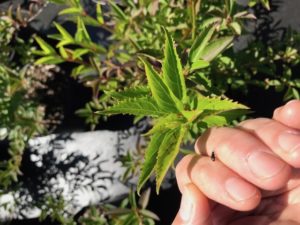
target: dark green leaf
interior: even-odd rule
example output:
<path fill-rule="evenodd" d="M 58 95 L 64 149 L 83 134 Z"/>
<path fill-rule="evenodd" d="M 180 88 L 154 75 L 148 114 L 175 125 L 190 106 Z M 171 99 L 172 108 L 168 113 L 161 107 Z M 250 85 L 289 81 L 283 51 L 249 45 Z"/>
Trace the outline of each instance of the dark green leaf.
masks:
<path fill-rule="evenodd" d="M 120 100 L 124 100 L 127 98 L 139 98 L 147 96 L 149 96 L 150 92 L 150 90 L 148 87 L 144 86 L 140 86 L 138 87 L 130 88 L 120 92 L 116 91 L 105 92 L 106 95 L 120 101 Z"/>
<path fill-rule="evenodd" d="M 143 164 L 141 174 L 140 174 L 138 183 L 137 188 L 138 193 L 139 193 L 142 187 L 146 182 L 152 174 L 154 170 L 157 158 L 157 155 L 159 148 L 165 137 L 165 133 L 163 132 L 159 132 L 161 133 L 155 133 L 151 138 L 151 140 L 146 150 L 145 157 L 145 161 Z"/>
<path fill-rule="evenodd" d="M 186 98 L 186 87 L 181 63 L 175 47 L 174 42 L 167 30 L 165 30 L 165 48 L 164 52 L 163 69 L 163 78 L 166 84 L 176 97 L 180 100 L 184 101 Z"/>
<path fill-rule="evenodd" d="M 159 190 L 163 180 L 168 170 L 174 161 L 179 151 L 181 142 L 185 133 L 185 128 L 179 127 L 180 128 L 173 129 L 168 131 L 165 136 L 159 148 L 157 158 L 157 162 L 155 166 L 156 174 L 156 192 L 159 193 Z"/>
<path fill-rule="evenodd" d="M 171 112 L 179 112 L 175 101 L 174 100 L 175 97 L 173 98 L 170 91 L 159 75 L 152 67 L 148 62 L 141 59 L 145 65 L 145 69 L 148 82 L 151 92 L 157 104 L 162 111 Z"/>

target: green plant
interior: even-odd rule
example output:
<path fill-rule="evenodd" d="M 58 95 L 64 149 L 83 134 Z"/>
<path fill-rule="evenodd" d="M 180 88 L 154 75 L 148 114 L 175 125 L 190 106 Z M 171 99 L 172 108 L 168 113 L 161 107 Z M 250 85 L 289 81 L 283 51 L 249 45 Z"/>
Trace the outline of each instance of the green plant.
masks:
<path fill-rule="evenodd" d="M 140 117 L 149 116 L 155 118 L 155 123 L 152 129 L 147 133 L 152 135 L 151 140 L 146 151 L 145 161 L 138 185 L 138 191 L 141 187 L 155 170 L 156 174 L 157 188 L 158 192 L 163 179 L 179 152 L 180 146 L 188 132 L 192 132 L 196 129 L 199 130 L 207 128 L 211 126 L 221 126 L 226 124 L 236 116 L 242 115 L 244 111 L 237 111 L 237 109 L 247 109 L 243 105 L 233 102 L 228 99 L 224 99 L 217 97 L 208 97 L 204 96 L 193 86 L 187 90 L 182 64 L 179 58 L 172 39 L 166 30 L 165 33 L 165 41 L 164 59 L 162 65 L 162 72 L 160 76 L 146 60 L 140 59 L 144 64 L 149 87 L 129 89 L 118 94 L 121 98 L 112 94 L 116 100 L 116 104 L 108 108 L 103 112 L 106 114 L 112 114 L 129 113 Z M 192 63 L 194 61 L 199 62 L 213 54 L 218 55 L 227 45 L 227 39 L 224 39 L 214 50 L 211 45 L 203 46 L 203 41 L 196 40 L 190 51 L 189 58 Z M 188 74 L 195 70 L 193 64 L 185 68 Z M 206 32 L 199 38 L 204 39 L 211 34 L 210 32 Z"/>
<path fill-rule="evenodd" d="M 32 49 L 32 40 L 27 43 L 17 36 L 18 30 L 14 22 L 10 17 L 2 16 L 0 19 L 0 67 L 0 128 L 1 132 L 0 141 L 7 139 L 9 142 L 8 158 L 1 161 L 0 172 L 0 178 L 1 188 L 4 192 L 13 182 L 17 182 L 17 178 L 20 173 L 19 168 L 21 164 L 23 152 L 28 140 L 35 135 L 42 132 L 44 127 L 42 122 L 44 114 L 44 107 L 37 104 L 30 96 L 34 91 L 31 85 L 35 78 L 28 72 L 33 62 Z"/>
<path fill-rule="evenodd" d="M 164 1 L 123 1 L 118 5 L 109 0 L 110 11 L 104 13 L 100 4 L 96 4 L 96 18 L 88 15 L 79 0 L 60 1 L 54 0 L 58 4 L 66 4 L 67 8 L 60 12 L 61 15 L 68 15 L 70 20 L 76 22 L 77 28 L 75 34 L 71 34 L 59 24 L 54 24 L 60 33 L 48 36 L 59 41 L 54 49 L 39 37 L 35 37 L 42 50 L 35 52 L 43 57 L 36 63 L 53 63 L 72 62 L 77 64 L 73 70 L 72 75 L 77 77 L 93 90 L 93 99 L 86 108 L 78 111 L 79 114 L 86 117 L 88 122 L 94 125 L 99 122 L 100 115 L 126 113 L 135 115 L 137 120 L 142 117 L 149 116 L 154 117 L 154 127 L 149 134 L 153 135 L 148 147 L 144 169 L 140 180 L 139 189 L 156 167 L 158 189 L 164 176 L 178 153 L 181 142 L 195 137 L 208 127 L 228 124 L 234 118 L 240 115 L 235 108 L 246 108 L 243 106 L 232 102 L 225 97 L 226 92 L 231 89 L 247 90 L 248 86 L 253 84 L 267 88 L 273 85 L 279 90 L 289 86 L 285 99 L 298 96 L 297 88 L 299 84 L 297 80 L 291 80 L 289 65 L 298 63 L 297 51 L 288 43 L 285 50 L 274 55 L 274 50 L 269 48 L 265 52 L 258 50 L 259 44 L 255 43 L 249 45 L 245 51 L 234 53 L 231 47 L 235 38 L 244 32 L 244 20 L 256 20 L 255 15 L 250 13 L 237 4 L 235 0 L 199 1 L 180 1 L 171 3 Z M 110 40 L 114 43 L 106 47 L 99 45 L 92 40 L 88 31 L 87 25 L 101 28 L 110 32 Z M 255 79 L 255 74 L 260 73 L 270 66 L 276 59 L 286 62 L 284 76 L 277 80 L 277 70 L 270 70 L 267 77 Z M 249 8 L 261 3 L 266 9 L 270 9 L 269 1 L 249 1 Z M 141 58 L 145 65 L 145 73 L 137 59 Z M 172 144 L 171 153 L 161 150 Z M 162 55 L 160 49 L 165 40 L 165 51 Z M 171 32 L 177 47 L 175 48 L 171 37 L 167 32 Z M 249 63 L 243 62 L 244 58 L 253 58 Z M 171 143 L 172 135 L 176 137 L 177 142 Z M 162 70 L 162 76 L 158 75 L 157 70 Z M 94 112 L 100 110 L 106 112 L 98 114 Z M 156 143 L 165 140 L 161 146 Z M 202 103 L 208 108 L 203 108 Z"/>
<path fill-rule="evenodd" d="M 146 209 L 149 201 L 150 193 L 150 189 L 148 189 L 142 193 L 138 201 L 136 199 L 136 195 L 134 191 L 131 191 L 128 197 L 123 200 L 118 207 L 108 204 L 98 207 L 92 207 L 88 210 L 86 212 L 78 221 L 83 225 L 125 225 L 123 224 L 134 225 L 138 224 L 141 225 L 154 225 L 156 220 L 160 219 L 152 212 Z"/>

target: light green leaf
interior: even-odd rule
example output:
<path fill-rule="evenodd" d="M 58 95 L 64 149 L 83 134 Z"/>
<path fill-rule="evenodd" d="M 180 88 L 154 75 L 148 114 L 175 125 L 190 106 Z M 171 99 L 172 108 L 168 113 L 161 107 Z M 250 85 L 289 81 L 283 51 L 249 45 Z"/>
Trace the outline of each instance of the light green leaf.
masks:
<path fill-rule="evenodd" d="M 64 47 L 60 47 L 59 49 L 60 55 L 61 53 L 62 58 L 67 59 L 69 58 L 69 56 Z"/>
<path fill-rule="evenodd" d="M 210 62 L 211 61 L 220 54 L 233 42 L 234 38 L 234 36 L 225 36 L 227 37 L 222 37 L 217 39 L 213 41 L 207 46 L 205 48 L 199 55 L 199 58 L 201 58 L 205 60 Z"/>
<path fill-rule="evenodd" d="M 85 42 L 90 42 L 91 40 L 91 39 L 88 33 L 84 23 L 82 19 L 79 17 L 77 17 L 77 30 L 75 36 L 76 43 L 77 41 L 78 43 Z"/>
<path fill-rule="evenodd" d="M 233 23 L 229 23 L 231 24 L 229 25 L 237 35 L 241 35 L 242 31 L 242 29 L 239 23 L 237 22 L 231 22 Z"/>
<path fill-rule="evenodd" d="M 171 113 L 173 114 L 168 114 L 167 116 L 158 118 L 157 120 L 154 120 L 154 125 L 151 130 L 146 133 L 145 135 L 149 135 L 162 132 L 166 130 L 167 129 L 174 129 L 179 127 L 186 122 L 187 122 L 185 118 L 183 117 L 181 117 L 177 114 Z"/>
<path fill-rule="evenodd" d="M 82 9 L 81 8 L 71 7 L 72 8 L 67 8 L 62 10 L 62 11 L 59 12 L 59 15 L 72 14 L 80 14 L 82 13 Z"/>
<path fill-rule="evenodd" d="M 54 23 L 55 26 L 61 34 L 66 41 L 67 39 L 70 43 L 74 42 L 74 39 L 73 38 L 67 30 L 59 24 L 55 22 Z"/>
<path fill-rule="evenodd" d="M 131 88 L 125 89 L 126 90 L 120 92 L 116 91 L 105 92 L 106 95 L 120 101 L 120 100 L 124 100 L 127 98 L 139 98 L 149 96 L 150 92 L 150 89 L 146 86 L 140 86 L 138 87 Z"/>
<path fill-rule="evenodd" d="M 50 55 L 52 56 L 46 56 L 41 58 L 36 61 L 35 62 L 36 65 L 45 64 L 58 64 L 64 62 L 64 61 L 65 60 L 60 57 L 56 55 L 54 56 Z"/>
<path fill-rule="evenodd" d="M 176 157 L 179 152 L 181 142 L 185 133 L 185 128 L 179 127 L 180 128 L 173 129 L 168 131 L 165 136 L 159 148 L 157 158 L 157 162 L 155 166 L 156 174 L 156 192 L 159 193 L 159 190 L 163 180 L 168 170 L 174 161 Z"/>
<path fill-rule="evenodd" d="M 102 14 L 101 4 L 99 2 L 96 7 L 96 11 L 97 21 L 98 21 L 100 25 L 104 23 L 104 20 Z"/>
<path fill-rule="evenodd" d="M 263 6 L 268 10 L 270 10 L 270 5 L 269 0 L 260 0 Z"/>
<path fill-rule="evenodd" d="M 86 54 L 90 52 L 88 49 L 76 49 L 73 54 L 73 59 L 77 59 Z"/>
<path fill-rule="evenodd" d="M 163 73 L 163 78 L 166 84 L 176 97 L 180 100 L 184 101 L 186 98 L 186 88 L 185 81 L 182 69 L 182 65 L 174 45 L 174 42 L 168 31 L 164 29 L 165 31 L 165 43 L 164 58 L 162 67 Z"/>
<path fill-rule="evenodd" d="M 203 51 L 208 44 L 214 33 L 216 28 L 216 25 L 212 25 L 205 28 L 196 39 L 192 45 L 189 55 L 189 60 L 191 63 L 196 61 L 196 60 L 200 59 L 201 56 Z"/>
<path fill-rule="evenodd" d="M 204 60 L 200 60 L 202 59 L 198 60 L 192 63 L 190 70 L 193 71 L 200 69 L 207 68 L 210 64 L 210 63 Z"/>
<path fill-rule="evenodd" d="M 54 48 L 52 47 L 41 38 L 37 36 L 34 37 L 37 42 L 45 54 L 45 55 L 50 54 L 56 54 L 56 52 Z"/>
<path fill-rule="evenodd" d="M 236 109 L 248 109 L 248 107 L 242 104 L 235 102 L 234 102 L 230 99 L 222 99 L 219 97 L 210 98 L 208 97 L 199 96 L 198 99 L 198 103 L 197 110 L 202 110 L 223 111 L 231 110 Z"/>
<path fill-rule="evenodd" d="M 234 109 L 232 110 L 224 111 L 209 115 L 204 117 L 202 120 L 206 125 L 206 127 L 221 126 L 227 125 L 229 123 L 235 119 L 239 118 L 240 117 L 249 113 L 249 110 L 243 109 Z"/>
<path fill-rule="evenodd" d="M 149 86 L 152 94 L 157 104 L 162 111 L 173 112 L 177 113 L 179 111 L 176 105 L 176 103 L 171 96 L 171 92 L 158 74 L 152 67 L 148 62 L 141 59 L 143 62 L 145 66 L 145 70 Z"/>
<path fill-rule="evenodd" d="M 218 127 L 223 126 L 227 124 L 227 121 L 225 117 L 218 115 L 211 115 L 204 117 L 201 121 L 205 123 L 207 127 Z"/>
<path fill-rule="evenodd" d="M 105 114 L 130 114 L 138 116 L 164 116 L 167 112 L 161 110 L 153 98 L 149 97 L 144 97 L 142 98 L 135 98 L 127 99 L 116 104 L 116 105 L 109 107 L 105 110 L 98 113 Z"/>
<path fill-rule="evenodd" d="M 156 133 L 152 136 L 145 153 L 145 161 L 143 164 L 141 174 L 140 174 L 138 183 L 137 187 L 137 191 L 139 194 L 142 187 L 146 182 L 152 174 L 154 170 L 156 162 L 158 150 L 165 136 L 165 133 L 163 132 L 159 132 L 161 133 Z"/>

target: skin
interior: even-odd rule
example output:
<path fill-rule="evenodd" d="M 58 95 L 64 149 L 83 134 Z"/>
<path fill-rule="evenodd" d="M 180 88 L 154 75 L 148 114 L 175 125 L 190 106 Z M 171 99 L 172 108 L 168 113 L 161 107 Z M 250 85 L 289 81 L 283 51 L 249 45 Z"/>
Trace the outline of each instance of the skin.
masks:
<path fill-rule="evenodd" d="M 244 121 L 234 128 L 212 128 L 199 137 L 195 145 L 195 154 L 184 157 L 176 167 L 176 175 L 179 188 L 182 194 L 182 199 L 179 211 L 172 225 L 300 225 L 300 101 L 294 100 L 275 110 L 272 119 L 261 118 Z M 216 159 L 212 161 L 210 157 L 213 151 Z"/>

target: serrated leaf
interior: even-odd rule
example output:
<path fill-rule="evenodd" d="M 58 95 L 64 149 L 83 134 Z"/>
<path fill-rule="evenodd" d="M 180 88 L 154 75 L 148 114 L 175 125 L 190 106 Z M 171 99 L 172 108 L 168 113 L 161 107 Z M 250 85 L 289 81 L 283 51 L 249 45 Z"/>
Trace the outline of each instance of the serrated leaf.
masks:
<path fill-rule="evenodd" d="M 203 51 L 208 44 L 210 40 L 216 29 L 216 25 L 214 23 L 213 25 L 206 27 L 200 34 L 196 39 L 192 45 L 189 55 L 189 60 L 191 63 L 196 61 L 196 60 L 200 59 L 201 56 Z"/>
<path fill-rule="evenodd" d="M 193 71 L 200 69 L 207 68 L 210 64 L 210 63 L 204 60 L 200 60 L 202 59 L 198 60 L 192 63 L 190 70 Z"/>
<path fill-rule="evenodd" d="M 133 98 L 122 101 L 115 105 L 109 107 L 105 110 L 98 113 L 105 114 L 130 114 L 138 116 L 164 116 L 167 112 L 161 110 L 153 98 L 149 97 L 145 97 L 141 98 Z"/>
<path fill-rule="evenodd" d="M 174 129 L 179 127 L 186 122 L 187 122 L 185 118 L 184 117 L 180 117 L 176 114 L 173 114 L 173 113 L 163 117 L 161 117 L 156 120 L 154 120 L 154 125 L 151 130 L 146 133 L 145 135 L 151 135 L 157 133 L 164 132 L 165 130 Z"/>
<path fill-rule="evenodd" d="M 244 105 L 233 101 L 229 99 L 222 99 L 219 97 L 212 98 L 206 97 L 200 96 L 202 97 L 198 97 L 198 103 L 197 110 L 202 110 L 202 111 L 206 110 L 219 111 L 224 111 L 236 109 L 248 109 L 248 107 Z"/>
<path fill-rule="evenodd" d="M 159 193 L 159 190 L 163 180 L 168 170 L 174 161 L 176 157 L 179 152 L 181 142 L 185 133 L 185 128 L 179 127 L 180 128 L 173 129 L 168 131 L 165 136 L 159 148 L 157 156 L 157 162 L 155 166 L 156 174 L 156 192 Z"/>
<path fill-rule="evenodd" d="M 165 31 L 165 41 L 164 58 L 162 68 L 163 74 L 163 78 L 166 84 L 176 97 L 180 100 L 184 101 L 186 98 L 186 86 L 184 77 L 182 69 L 182 65 L 174 45 L 174 42 L 168 31 L 164 29 Z"/>
<path fill-rule="evenodd" d="M 165 137 L 165 132 L 159 132 L 161 133 L 156 133 L 152 136 L 145 153 L 145 161 L 143 164 L 141 174 L 140 174 L 138 183 L 137 187 L 137 191 L 139 194 L 142 187 L 146 182 L 152 174 L 154 170 L 156 162 L 158 150 L 163 141 Z"/>
<path fill-rule="evenodd" d="M 201 53 L 199 56 L 199 58 L 203 59 L 210 62 L 211 61 L 220 54 L 233 42 L 234 38 L 234 36 L 225 36 L 227 37 L 222 37 L 217 39 L 213 41 L 207 46 L 205 48 Z"/>
<path fill-rule="evenodd" d="M 152 95 L 160 109 L 163 111 L 170 112 L 175 112 L 175 113 L 179 112 L 179 110 L 176 105 L 176 103 L 171 96 L 171 92 L 158 74 L 152 67 L 148 62 L 141 59 L 145 66 L 145 70 L 148 82 Z"/>
<path fill-rule="evenodd" d="M 120 100 L 124 100 L 127 98 L 139 98 L 147 96 L 149 96 L 150 92 L 150 89 L 146 86 L 140 86 L 138 87 L 137 87 L 126 89 L 120 92 L 116 91 L 105 92 L 106 95 L 120 101 Z"/>

